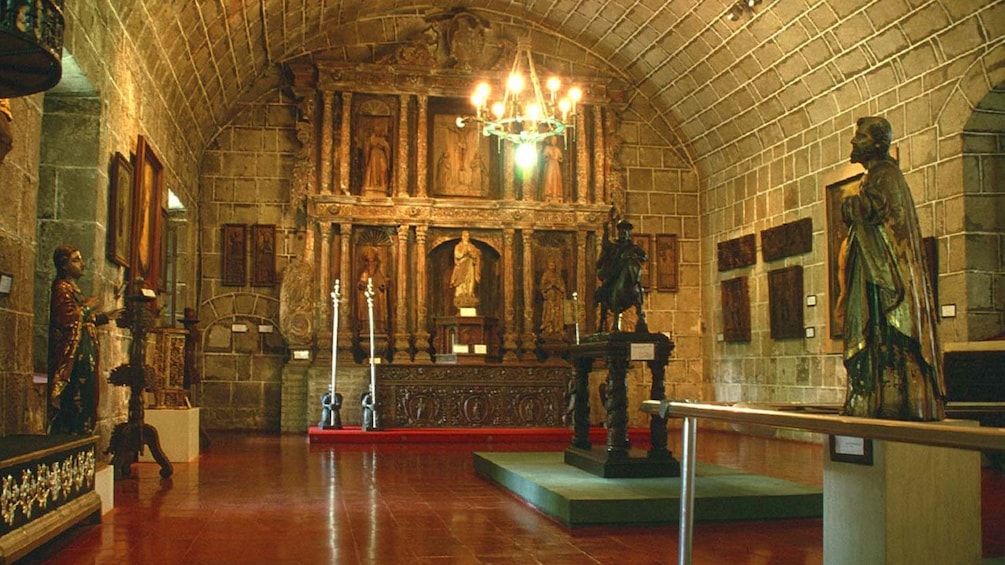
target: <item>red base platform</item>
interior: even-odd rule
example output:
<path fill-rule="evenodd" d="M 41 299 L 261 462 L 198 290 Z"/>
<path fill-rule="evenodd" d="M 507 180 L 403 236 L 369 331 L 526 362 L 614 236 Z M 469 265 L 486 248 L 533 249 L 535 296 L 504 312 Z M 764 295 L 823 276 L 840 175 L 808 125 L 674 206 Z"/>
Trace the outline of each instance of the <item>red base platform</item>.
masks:
<path fill-rule="evenodd" d="M 378 431 L 364 431 L 358 426 L 351 427 L 347 426 L 340 430 L 324 430 L 312 425 L 308 431 L 309 443 L 493 443 L 549 443 L 570 444 L 573 432 L 568 428 L 390 428 Z M 630 428 L 628 434 L 633 446 L 641 447 L 649 444 L 649 428 Z M 607 430 L 602 427 L 595 427 L 590 430 L 590 439 L 596 447 L 606 445 Z"/>

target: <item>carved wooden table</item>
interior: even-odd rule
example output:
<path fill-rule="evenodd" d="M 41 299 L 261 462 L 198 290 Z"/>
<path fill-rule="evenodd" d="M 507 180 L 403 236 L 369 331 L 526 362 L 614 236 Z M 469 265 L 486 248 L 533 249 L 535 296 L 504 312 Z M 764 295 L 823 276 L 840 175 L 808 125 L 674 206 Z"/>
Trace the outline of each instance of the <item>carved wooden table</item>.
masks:
<path fill-rule="evenodd" d="M 565 452 L 565 462 L 597 475 L 610 478 L 680 476 L 680 465 L 667 448 L 666 419 L 658 415 L 650 415 L 650 449 L 643 457 L 633 456 L 627 430 L 628 408 L 626 374 L 630 361 L 645 361 L 652 374 L 650 400 L 661 400 L 665 398 L 664 383 L 666 366 L 674 346 L 673 342 L 662 333 L 614 333 L 589 335 L 582 343 L 570 347 L 570 355 L 576 371 L 575 398 L 573 411 L 574 433 L 572 444 Z M 607 445 L 605 450 L 594 450 L 589 437 L 589 374 L 596 359 L 604 359 L 608 368 L 606 406 Z"/>

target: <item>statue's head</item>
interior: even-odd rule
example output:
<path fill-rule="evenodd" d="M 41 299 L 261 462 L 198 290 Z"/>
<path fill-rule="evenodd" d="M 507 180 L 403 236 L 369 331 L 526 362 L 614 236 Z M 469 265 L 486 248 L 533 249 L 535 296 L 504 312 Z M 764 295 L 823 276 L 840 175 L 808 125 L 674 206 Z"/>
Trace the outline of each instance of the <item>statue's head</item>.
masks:
<path fill-rule="evenodd" d="M 864 117 L 858 119 L 856 132 L 851 142 L 852 148 L 850 160 L 854 163 L 865 163 L 872 159 L 886 157 L 892 142 L 892 127 L 886 119 L 881 117 Z"/>
<path fill-rule="evenodd" d="M 619 238 L 625 240 L 629 238 L 633 225 L 629 222 L 625 220 L 621 220 L 617 225 L 618 232 Z"/>
<path fill-rule="evenodd" d="M 63 244 L 56 247 L 53 253 L 53 262 L 57 272 L 60 277 L 66 277 L 69 273 L 71 259 L 75 254 L 79 255 L 79 250 L 73 246 L 68 244 Z"/>

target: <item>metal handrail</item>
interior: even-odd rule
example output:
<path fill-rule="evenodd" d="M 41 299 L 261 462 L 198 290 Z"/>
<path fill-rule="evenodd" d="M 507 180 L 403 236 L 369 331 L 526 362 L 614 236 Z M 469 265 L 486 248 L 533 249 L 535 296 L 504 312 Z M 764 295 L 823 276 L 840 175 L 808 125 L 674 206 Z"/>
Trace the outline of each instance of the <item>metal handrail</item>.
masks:
<path fill-rule="evenodd" d="M 669 400 L 659 401 L 649 400 L 642 403 L 642 411 L 667 417 L 704 418 L 727 421 L 733 423 L 799 429 L 834 435 L 842 435 L 952 448 L 1005 452 L 1005 428 L 954 426 L 937 423 L 901 421 L 800 412 L 759 409 L 685 402 Z"/>
<path fill-rule="evenodd" d="M 697 425 L 697 418 L 706 418 L 736 423 L 806 430 L 833 435 L 841 435 L 951 448 L 1005 452 L 1005 428 L 963 426 L 934 423 L 885 420 L 798 411 L 798 405 L 786 405 L 781 411 L 665 400 L 649 400 L 642 403 L 642 411 L 653 415 L 683 418 L 680 509 L 679 565 L 690 565 L 692 560 L 694 505 L 695 452 Z"/>

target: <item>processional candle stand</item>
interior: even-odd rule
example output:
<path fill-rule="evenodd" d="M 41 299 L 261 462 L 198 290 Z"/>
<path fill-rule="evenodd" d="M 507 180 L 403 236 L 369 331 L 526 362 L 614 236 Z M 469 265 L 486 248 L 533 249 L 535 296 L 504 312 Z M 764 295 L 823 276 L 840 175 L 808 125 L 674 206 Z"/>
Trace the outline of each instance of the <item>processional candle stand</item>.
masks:
<path fill-rule="evenodd" d="M 112 370 L 108 381 L 115 386 L 130 386 L 130 395 L 128 403 L 128 418 L 126 422 L 118 424 L 113 430 L 107 452 L 113 454 L 111 464 L 121 477 L 130 477 L 131 466 L 142 452 L 144 444 L 149 448 L 153 458 L 161 466 L 160 477 L 167 478 L 173 474 L 173 467 L 161 448 L 157 431 L 153 426 L 144 422 L 144 404 L 143 393 L 144 389 L 155 390 L 159 387 L 156 369 L 144 363 L 147 334 L 154 324 L 154 315 L 150 307 L 156 296 L 154 291 L 145 287 L 141 278 L 134 283 L 134 293 L 128 297 L 125 312 L 117 318 L 116 325 L 128 329 L 132 335 L 128 362 Z"/>
<path fill-rule="evenodd" d="M 376 369 L 374 335 L 373 302 L 375 294 L 373 288 L 372 278 L 368 278 L 365 293 L 367 303 L 369 334 L 369 352 L 370 374 L 369 390 L 362 397 L 363 415 L 363 431 L 377 431 L 381 429 L 377 410 L 378 406 L 376 392 Z"/>
<path fill-rule="evenodd" d="M 342 429 L 340 410 L 343 398 L 341 394 L 336 391 L 337 347 L 337 342 L 339 322 L 339 305 L 341 301 L 340 281 L 336 279 L 331 296 L 333 303 L 332 348 L 331 381 L 328 392 L 322 395 L 321 399 L 322 409 L 322 418 L 318 426 L 322 429 Z"/>

